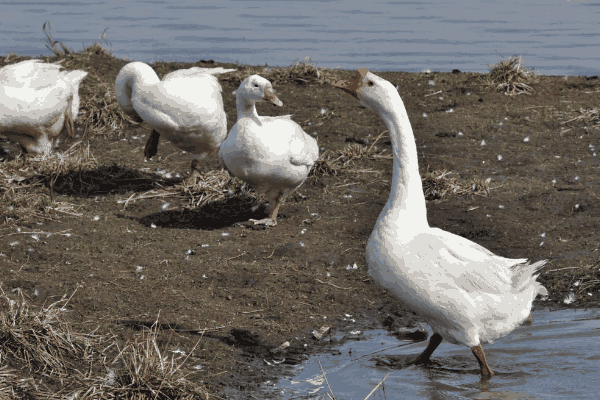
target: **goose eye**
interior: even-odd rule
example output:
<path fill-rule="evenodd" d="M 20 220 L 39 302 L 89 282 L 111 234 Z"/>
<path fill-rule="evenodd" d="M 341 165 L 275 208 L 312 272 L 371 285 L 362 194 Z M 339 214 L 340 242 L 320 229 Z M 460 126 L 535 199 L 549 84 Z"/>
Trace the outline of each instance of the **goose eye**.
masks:
<path fill-rule="evenodd" d="M 374 82 L 372 81 L 368 81 L 367 85 L 370 86 L 374 86 Z"/>
<path fill-rule="evenodd" d="M 254 87 L 258 87 L 258 84 L 254 84 Z"/>

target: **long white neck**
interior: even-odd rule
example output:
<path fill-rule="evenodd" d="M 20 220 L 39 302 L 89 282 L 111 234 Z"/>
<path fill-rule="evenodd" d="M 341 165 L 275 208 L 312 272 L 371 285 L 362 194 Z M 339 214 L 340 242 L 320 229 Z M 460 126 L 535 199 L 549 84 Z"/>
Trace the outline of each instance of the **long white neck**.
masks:
<path fill-rule="evenodd" d="M 118 102 L 124 110 L 131 115 L 136 114 L 131 100 L 135 95 L 137 90 L 146 90 L 147 86 L 156 84 L 160 82 L 160 80 L 153 69 L 146 64 L 138 62 L 133 62 L 122 68 L 117 77 L 115 85 L 115 90 Z"/>
<path fill-rule="evenodd" d="M 388 130 L 392 142 L 393 152 L 393 174 L 390 194 L 387 202 L 379 217 L 377 225 L 383 224 L 394 229 L 403 229 L 409 231 L 414 231 L 418 228 L 428 227 L 426 208 L 426 204 L 419 171 L 417 149 L 411 125 L 403 103 L 399 95 L 395 94 L 392 107 L 381 108 L 377 110 L 384 121 Z"/>
<path fill-rule="evenodd" d="M 237 95 L 236 97 L 237 119 L 239 120 L 243 118 L 250 118 L 255 121 L 259 125 L 263 125 L 255 107 L 255 101 L 246 98 L 242 95 Z"/>

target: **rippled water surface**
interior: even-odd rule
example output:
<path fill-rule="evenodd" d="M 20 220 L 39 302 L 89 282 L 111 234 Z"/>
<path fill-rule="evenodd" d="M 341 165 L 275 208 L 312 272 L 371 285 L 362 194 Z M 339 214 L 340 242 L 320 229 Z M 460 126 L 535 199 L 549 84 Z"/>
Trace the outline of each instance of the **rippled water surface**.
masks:
<path fill-rule="evenodd" d="M 55 38 L 76 50 L 95 42 L 105 29 L 114 55 L 142 61 L 196 61 L 204 59 L 251 64 L 288 65 L 309 55 L 320 67 L 341 67 L 347 69 L 366 66 L 374 70 L 420 71 L 424 69 L 447 71 L 457 68 L 464 71 L 487 72 L 487 65 L 514 54 L 523 55 L 527 66 L 549 75 L 595 75 L 600 71 L 600 54 L 598 47 L 600 32 L 600 3 L 590 0 L 535 1 L 495 0 L 378 1 L 336 0 L 301 1 L 284 0 L 272 1 L 179 1 L 143 0 L 134 1 L 100 0 L 81 0 L 41 1 L 0 1 L 0 54 L 14 53 L 35 56 L 48 53 L 41 30 L 43 21 L 50 20 Z"/>
<path fill-rule="evenodd" d="M 337 399 L 364 399 L 374 386 L 390 373 L 383 386 L 370 398 L 377 399 L 551 399 L 597 398 L 600 388 L 600 310 L 586 310 L 535 311 L 533 325 L 519 327 L 509 336 L 485 347 L 489 364 L 497 375 L 487 382 L 481 380 L 477 363 L 470 350 L 466 347 L 442 343 L 432 357 L 433 365 L 429 367 L 411 367 L 399 370 L 376 365 L 376 357 L 395 356 L 415 356 L 425 348 L 427 342 L 402 342 L 380 330 L 369 331 L 354 335 L 361 340 L 347 342 L 338 349 L 339 355 L 319 355 L 293 368 L 293 377 L 265 385 L 266 391 L 287 399 L 327 399 L 328 389 L 319 365 L 320 361 L 330 386 Z"/>

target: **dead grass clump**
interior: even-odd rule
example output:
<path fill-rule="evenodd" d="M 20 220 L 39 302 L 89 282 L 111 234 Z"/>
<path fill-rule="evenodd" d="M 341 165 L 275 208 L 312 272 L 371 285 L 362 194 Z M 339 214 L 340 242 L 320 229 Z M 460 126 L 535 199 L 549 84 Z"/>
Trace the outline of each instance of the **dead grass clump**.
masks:
<path fill-rule="evenodd" d="M 182 197 L 188 200 L 187 208 L 194 208 L 201 207 L 209 203 L 213 203 L 221 201 L 229 197 L 236 196 L 247 199 L 249 203 L 253 203 L 257 201 L 258 197 L 252 189 L 242 181 L 236 178 L 230 176 L 226 170 L 222 169 L 218 171 L 210 171 L 202 173 L 198 172 L 169 187 L 165 187 L 162 189 L 154 189 L 143 193 L 131 195 L 124 203 L 124 209 L 131 202 L 144 199 L 153 198 L 157 198 Z"/>
<path fill-rule="evenodd" d="M 0 312 L 0 362 L 18 363 L 28 370 L 61 377 L 67 376 L 73 368 L 72 360 L 78 360 L 90 365 L 92 361 L 93 348 L 99 337 L 73 332 L 64 317 L 66 306 L 70 299 L 65 296 L 60 300 L 47 306 L 35 309 L 26 301 L 22 293 L 18 291 L 20 300 L 12 300 L 1 288 L 0 301 L 3 305 Z"/>
<path fill-rule="evenodd" d="M 373 147 L 369 147 L 356 143 L 349 143 L 344 149 L 339 152 L 339 155 L 335 161 L 339 163 L 343 167 L 348 165 L 353 162 L 361 159 L 369 155 Z"/>
<path fill-rule="evenodd" d="M 479 179 L 474 179 L 469 182 L 464 182 L 455 177 L 450 176 L 451 172 L 444 170 L 436 170 L 434 171 L 427 171 L 422 177 L 423 190 L 426 200 L 431 201 L 443 199 L 447 194 L 468 195 L 479 195 L 487 197 L 489 195 L 491 178 L 485 180 Z"/>
<path fill-rule="evenodd" d="M 71 49 L 67 48 L 62 42 L 53 40 L 51 33 L 51 26 L 49 21 L 45 21 L 43 25 L 42 30 L 46 37 L 46 47 L 56 56 L 61 57 L 75 52 Z"/>
<path fill-rule="evenodd" d="M 572 274 L 570 285 L 570 290 L 575 292 L 580 298 L 586 298 L 588 293 L 597 292 L 600 288 L 600 281 L 598 272 L 598 265 L 600 265 L 600 259 L 597 259 L 595 263 L 582 266 L 578 268 L 575 268 L 567 273 Z"/>
<path fill-rule="evenodd" d="M 77 64 L 83 64 L 84 61 L 78 59 L 87 57 L 87 51 L 104 51 L 101 45 L 96 43 L 73 56 L 63 64 L 67 68 L 80 68 L 86 70 L 89 74 L 80 86 L 80 109 L 76 124 L 82 127 L 84 134 L 103 135 L 116 134 L 120 138 L 127 127 L 132 125 L 136 126 L 140 124 L 124 113 L 117 101 L 116 93 L 114 89 L 114 83 L 108 83 L 103 81 L 100 76 L 94 69 L 86 67 L 78 67 Z"/>
<path fill-rule="evenodd" d="M 256 196 L 252 190 L 242 181 L 234 177 L 231 177 L 226 170 L 222 169 L 219 171 L 210 171 L 200 174 L 195 174 L 173 187 L 189 199 L 189 204 L 191 208 L 195 208 L 211 202 L 216 202 L 235 195 L 248 198 L 252 201 L 256 201 Z"/>
<path fill-rule="evenodd" d="M 22 56 L 16 55 L 14 52 L 10 52 L 7 56 L 2 59 L 1 57 L 0 60 L 0 68 L 1 68 L 7 65 L 12 64 L 31 59 L 31 57 L 27 56 Z"/>
<path fill-rule="evenodd" d="M 74 143 L 64 154 L 54 153 L 37 157 L 31 157 L 22 155 L 12 160 L 0 163 L 0 212 L 4 217 L 4 222 L 7 223 L 11 220 L 22 220 L 37 219 L 54 220 L 61 212 L 73 215 L 82 215 L 77 213 L 74 206 L 61 202 L 53 201 L 53 186 L 61 175 L 74 171 L 82 171 L 92 169 L 97 165 L 97 161 L 90 151 L 89 144 L 86 148 L 80 142 Z"/>
<path fill-rule="evenodd" d="M 84 134 L 89 133 L 96 135 L 104 135 L 115 133 L 120 137 L 127 125 L 140 125 L 122 111 L 117 99 L 114 89 L 114 84 L 109 84 L 103 81 L 98 74 L 94 71 L 89 70 L 90 74 L 87 76 L 92 79 L 86 79 L 80 88 L 81 104 L 77 124 L 83 127 Z"/>
<path fill-rule="evenodd" d="M 263 72 L 272 83 L 293 83 L 324 82 L 325 73 L 319 70 L 309 57 L 305 57 L 304 61 L 295 60 L 293 64 L 287 67 L 276 67 L 266 68 Z"/>
<path fill-rule="evenodd" d="M 90 73 L 80 86 L 80 111 L 76 124 L 83 127 L 84 134 L 89 133 L 100 135 L 108 134 L 117 131 L 119 135 L 124 129 L 124 123 L 132 125 L 140 125 L 123 112 L 117 101 L 113 83 L 105 83 L 94 69 L 89 67 L 89 59 L 91 54 L 113 57 L 103 44 L 106 40 L 106 30 L 100 34 L 98 42 L 86 47 L 80 53 L 66 47 L 63 43 L 53 40 L 50 31 L 50 22 L 45 22 L 42 28 L 46 36 L 46 46 L 57 57 L 63 58 L 59 62 L 66 69 L 80 69 Z"/>
<path fill-rule="evenodd" d="M 338 170 L 333 164 L 330 160 L 323 159 L 323 154 L 314 164 L 312 168 L 309 173 L 309 177 L 312 176 L 318 177 L 319 176 L 334 176 L 338 174 Z"/>
<path fill-rule="evenodd" d="M 37 387 L 33 378 L 24 378 L 16 371 L 5 365 L 0 368 L 0 399 L 21 399 L 34 397 L 30 395 L 33 392 L 39 392 L 39 388 Z"/>
<path fill-rule="evenodd" d="M 90 150 L 90 145 L 84 146 L 80 140 L 63 153 L 53 152 L 49 156 L 37 157 L 33 158 L 36 164 L 32 164 L 36 171 L 37 175 L 49 176 L 54 177 L 72 171 L 76 171 L 89 170 L 97 167 L 98 163 L 96 159 Z"/>
<path fill-rule="evenodd" d="M 351 165 L 358 161 L 375 155 L 375 150 L 374 146 L 377 141 L 377 139 L 372 145 L 368 146 L 355 143 L 351 143 L 341 150 L 335 152 L 327 151 L 323 152 L 311 170 L 308 176 L 321 176 L 336 175 L 339 171 L 347 168 Z"/>
<path fill-rule="evenodd" d="M 600 114 L 597 107 L 591 109 L 583 107 L 573 112 L 565 113 L 560 113 L 564 116 L 569 119 L 565 121 L 561 122 L 561 124 L 570 124 L 576 122 L 582 122 L 586 124 L 586 128 L 593 127 L 600 127 Z"/>
<path fill-rule="evenodd" d="M 110 52 L 101 44 L 106 41 L 106 29 L 100 34 L 98 42 L 86 47 L 80 52 L 76 52 L 72 49 L 67 48 L 62 42 L 52 39 L 51 29 L 51 25 L 49 21 L 43 23 L 42 31 L 46 37 L 46 47 L 57 57 L 66 57 L 70 58 L 80 56 L 86 56 L 90 53 L 110 55 Z"/>
<path fill-rule="evenodd" d="M 102 400 L 125 399 L 139 400 L 152 399 L 208 399 L 209 395 L 204 387 L 187 379 L 194 372 L 184 372 L 183 367 L 189 356 L 185 357 L 181 362 L 175 359 L 175 355 L 167 355 L 165 349 L 160 350 L 157 339 L 159 332 L 158 324 L 156 321 L 152 328 L 138 335 L 121 349 L 112 364 L 120 365 L 119 370 L 109 370 L 107 377 L 97 377 L 90 380 L 87 388 L 74 393 L 69 397 L 83 400 L 94 399 Z M 190 353 L 194 352 L 195 346 Z"/>
<path fill-rule="evenodd" d="M 533 93 L 533 89 L 528 84 L 536 81 L 536 75 L 533 68 L 529 69 L 523 65 L 521 56 L 513 56 L 504 59 L 493 65 L 487 65 L 490 69 L 489 73 L 483 77 L 485 84 L 508 95 L 515 95 L 524 93 L 529 94 Z"/>
<path fill-rule="evenodd" d="M 220 76 L 220 79 L 233 82 L 239 84 L 249 76 L 255 74 L 260 75 L 269 80 L 272 84 L 297 83 L 303 84 L 306 83 L 323 83 L 335 80 L 333 76 L 333 70 L 318 68 L 308 56 L 303 61 L 295 60 L 294 63 L 286 67 L 253 67 L 245 65 L 239 65 L 236 71 Z"/>

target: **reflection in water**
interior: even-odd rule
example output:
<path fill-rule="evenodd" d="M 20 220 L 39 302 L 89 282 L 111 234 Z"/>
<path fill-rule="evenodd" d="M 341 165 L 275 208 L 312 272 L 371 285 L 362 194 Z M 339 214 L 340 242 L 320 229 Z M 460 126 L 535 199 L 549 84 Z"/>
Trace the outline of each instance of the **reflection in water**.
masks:
<path fill-rule="evenodd" d="M 468 348 L 444 343 L 434 353 L 431 364 L 426 367 L 411 366 L 404 369 L 394 369 L 386 366 L 386 359 L 401 360 L 418 355 L 428 342 L 399 341 L 382 330 L 368 331 L 355 336 L 360 340 L 347 342 L 330 354 L 314 357 L 296 367 L 291 378 L 281 380 L 265 389 L 281 398 L 296 399 L 327 399 L 328 388 L 319 365 L 320 361 L 332 391 L 338 399 L 363 399 L 387 373 L 391 373 L 382 386 L 370 399 L 512 399 L 587 398 L 596 398 L 600 384 L 599 368 L 600 350 L 600 310 L 562 310 L 558 311 L 538 310 L 534 312 L 534 320 L 531 325 L 518 327 L 511 335 L 485 347 L 489 362 L 497 375 L 488 380 L 482 379 L 477 364 Z"/>

